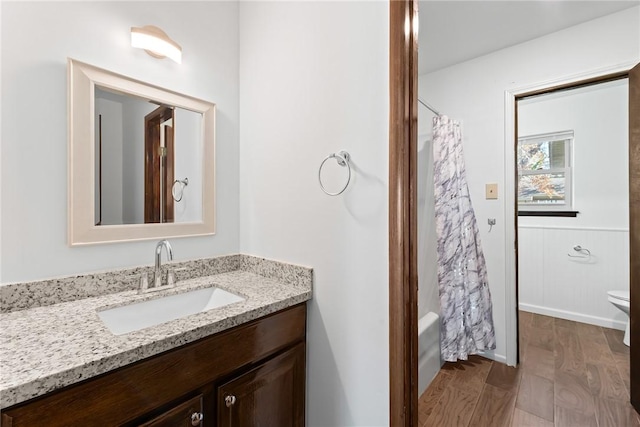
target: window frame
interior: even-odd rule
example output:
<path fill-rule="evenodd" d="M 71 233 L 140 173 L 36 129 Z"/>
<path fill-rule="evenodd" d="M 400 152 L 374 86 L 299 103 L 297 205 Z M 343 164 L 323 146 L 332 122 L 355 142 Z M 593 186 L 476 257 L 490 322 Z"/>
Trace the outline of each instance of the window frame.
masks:
<path fill-rule="evenodd" d="M 564 173 L 565 183 L 564 202 L 543 204 L 535 203 L 521 203 L 518 197 L 516 199 L 518 213 L 530 212 L 534 214 L 538 212 L 555 212 L 562 213 L 573 212 L 574 201 L 573 172 L 573 151 L 575 136 L 573 130 L 568 130 L 541 134 L 537 134 L 520 137 L 517 138 L 517 149 L 521 145 L 557 141 L 564 141 L 565 158 L 564 167 L 560 168 L 552 168 L 540 170 L 524 170 L 519 167 L 519 161 L 518 150 L 516 150 L 516 162 L 518 178 L 517 184 L 517 197 L 519 194 L 519 181 L 521 176 L 547 175 Z"/>

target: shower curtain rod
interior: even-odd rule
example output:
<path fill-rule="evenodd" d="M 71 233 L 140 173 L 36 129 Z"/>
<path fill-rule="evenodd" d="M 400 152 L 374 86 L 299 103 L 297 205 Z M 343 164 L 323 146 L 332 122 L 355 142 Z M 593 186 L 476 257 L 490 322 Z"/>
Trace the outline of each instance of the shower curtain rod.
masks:
<path fill-rule="evenodd" d="M 418 102 L 431 111 L 438 116 L 441 116 L 441 114 L 436 110 L 428 104 L 419 98 L 418 97 Z"/>

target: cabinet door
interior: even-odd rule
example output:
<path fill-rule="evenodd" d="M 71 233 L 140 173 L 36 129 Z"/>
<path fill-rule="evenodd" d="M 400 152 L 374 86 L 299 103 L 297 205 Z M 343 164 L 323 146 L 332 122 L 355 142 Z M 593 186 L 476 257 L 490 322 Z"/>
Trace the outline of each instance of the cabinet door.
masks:
<path fill-rule="evenodd" d="M 138 425 L 141 427 L 186 427 L 196 426 L 201 427 L 203 424 L 203 395 L 199 395 L 170 409 L 149 421 Z"/>
<path fill-rule="evenodd" d="M 304 427 L 305 383 L 305 343 L 300 343 L 284 353 L 266 362 L 244 374 L 218 387 L 218 427 Z"/>

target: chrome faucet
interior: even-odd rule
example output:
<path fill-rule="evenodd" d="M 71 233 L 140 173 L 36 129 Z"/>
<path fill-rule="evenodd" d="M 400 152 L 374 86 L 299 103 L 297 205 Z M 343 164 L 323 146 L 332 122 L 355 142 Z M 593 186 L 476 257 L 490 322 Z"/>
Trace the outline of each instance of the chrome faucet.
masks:
<path fill-rule="evenodd" d="M 155 288 L 162 286 L 162 277 L 161 258 L 163 246 L 166 250 L 167 254 L 167 261 L 173 261 L 173 255 L 172 248 L 168 240 L 162 240 L 157 243 L 155 251 L 155 258 L 154 279 L 153 283 Z M 169 282 L 169 274 L 167 274 L 167 282 Z"/>

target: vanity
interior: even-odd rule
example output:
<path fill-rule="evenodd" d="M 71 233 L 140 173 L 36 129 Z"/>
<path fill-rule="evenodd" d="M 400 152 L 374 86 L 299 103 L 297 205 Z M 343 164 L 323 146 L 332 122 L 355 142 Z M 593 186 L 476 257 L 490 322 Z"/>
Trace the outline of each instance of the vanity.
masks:
<path fill-rule="evenodd" d="M 176 286 L 156 293 L 139 293 L 136 278 L 152 268 L 147 267 L 44 281 L 2 286 L 0 292 L 3 312 L 0 316 L 0 332 L 3 345 L 0 355 L 0 392 L 2 407 L 1 427 L 30 425 L 63 426 L 77 425 L 126 426 L 303 426 L 305 421 L 305 377 L 306 303 L 312 293 L 312 269 L 244 255 L 223 257 L 167 264 L 183 275 Z M 124 333 L 113 333 L 98 315 L 106 310 L 213 287 L 241 296 L 241 300 L 213 309 Z"/>
<path fill-rule="evenodd" d="M 163 246 L 172 260 L 171 245 L 164 239 L 156 247 L 156 265 L 0 286 L 0 423 L 2 427 L 35 426 L 304 426 L 305 418 L 306 303 L 312 296 L 312 269 L 240 254 L 159 264 Z M 216 235 L 216 104 L 68 58 L 68 245 L 79 252 L 84 246 L 181 237 Z"/>

